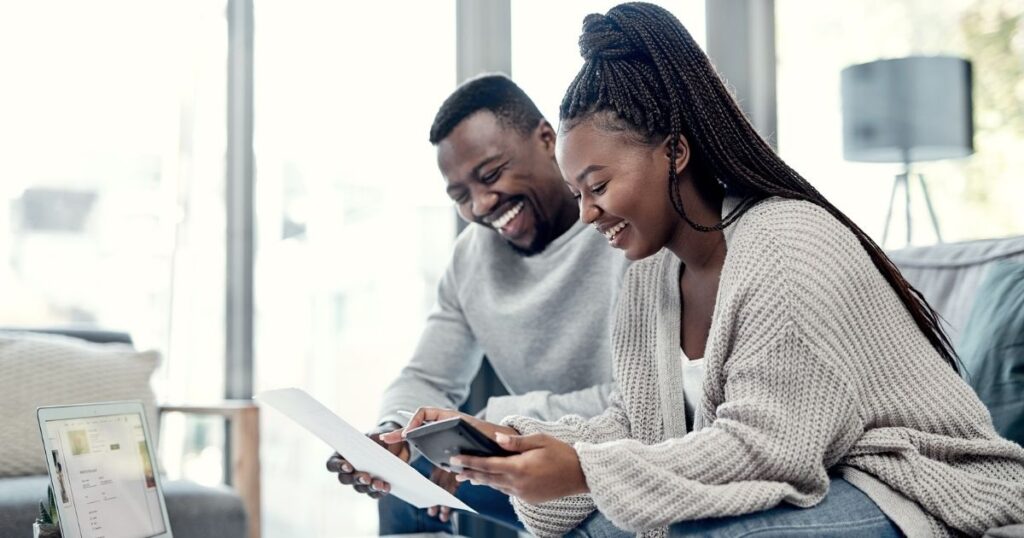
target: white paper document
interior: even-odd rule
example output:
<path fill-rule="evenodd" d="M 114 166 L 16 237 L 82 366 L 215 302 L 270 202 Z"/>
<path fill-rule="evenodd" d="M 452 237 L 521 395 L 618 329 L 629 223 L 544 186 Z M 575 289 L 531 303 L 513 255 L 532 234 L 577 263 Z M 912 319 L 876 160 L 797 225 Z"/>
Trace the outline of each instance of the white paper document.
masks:
<path fill-rule="evenodd" d="M 426 508 L 434 506 L 446 506 L 476 513 L 473 509 L 419 473 L 411 466 L 377 444 L 301 389 L 287 388 L 263 392 L 256 396 L 257 400 L 278 410 L 324 441 L 350 462 L 355 469 L 368 473 L 389 483 L 391 487 L 391 494 L 418 508 Z"/>

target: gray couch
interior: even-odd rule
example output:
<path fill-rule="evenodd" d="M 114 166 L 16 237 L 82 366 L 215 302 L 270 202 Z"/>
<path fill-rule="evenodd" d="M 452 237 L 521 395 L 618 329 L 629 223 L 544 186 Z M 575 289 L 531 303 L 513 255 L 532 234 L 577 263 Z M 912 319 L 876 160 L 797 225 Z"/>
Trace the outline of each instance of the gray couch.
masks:
<path fill-rule="evenodd" d="M 953 344 L 957 345 L 974 303 L 975 294 L 989 267 L 994 263 L 1001 260 L 1024 262 L 1024 236 L 982 240 L 910 248 L 888 252 L 905 277 L 929 302 L 947 323 L 948 334 Z"/>
<path fill-rule="evenodd" d="M 186 538 L 257 538 L 259 531 L 258 518 L 252 519 L 247 516 L 246 505 L 252 503 L 240 496 L 238 491 L 229 487 L 208 487 L 186 481 L 169 481 L 165 479 L 162 484 L 173 535 Z M 0 478 L 0 538 L 32 536 L 32 524 L 39 510 L 39 501 L 46 496 L 48 481 L 47 475 Z M 98 343 L 131 343 L 130 337 L 123 333 L 82 330 L 32 330 L 75 337 Z M 243 411 L 256 414 L 255 405 L 232 404 L 221 406 L 191 407 L 162 407 L 161 411 L 176 411 L 223 415 L 230 420 Z M 247 479 L 250 483 L 255 480 L 257 496 L 254 503 L 258 507 L 258 457 L 256 477 Z M 239 446 L 231 446 L 235 452 Z"/>
<path fill-rule="evenodd" d="M 1015 324 L 1020 322 L 1020 314 L 1010 309 L 1022 299 L 1005 293 L 1013 293 L 1022 285 L 1006 278 L 1021 273 L 1006 266 L 999 267 L 996 278 L 985 293 L 984 303 L 976 305 L 980 286 L 999 262 L 1024 262 L 1024 236 L 907 249 L 890 253 L 891 257 L 911 284 L 920 291 L 945 321 L 949 338 L 960 356 L 964 376 L 990 411 L 997 432 L 1016 443 L 1024 444 L 1024 384 L 1024 358 L 1021 354 L 1019 330 Z"/>
<path fill-rule="evenodd" d="M 228 487 L 212 488 L 185 481 L 166 481 L 162 483 L 172 531 L 176 537 L 189 538 L 245 538 L 247 530 L 247 518 L 240 497 Z M 0 536 L 7 538 L 30 537 L 32 533 L 32 524 L 39 509 L 37 505 L 46 492 L 48 477 L 43 475 L 6 478 L 0 479 Z"/>

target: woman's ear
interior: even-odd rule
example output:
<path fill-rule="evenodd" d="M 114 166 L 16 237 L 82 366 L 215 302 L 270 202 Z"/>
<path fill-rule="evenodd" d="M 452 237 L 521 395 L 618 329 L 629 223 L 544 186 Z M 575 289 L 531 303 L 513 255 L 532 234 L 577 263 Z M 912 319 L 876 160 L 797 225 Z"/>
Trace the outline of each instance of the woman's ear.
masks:
<path fill-rule="evenodd" d="M 670 163 L 670 166 L 674 165 L 677 174 L 681 174 L 688 164 L 691 156 L 688 141 L 685 136 L 680 134 L 675 142 L 675 163 Z M 673 135 L 668 135 L 662 144 L 666 158 L 672 160 L 672 153 Z"/>

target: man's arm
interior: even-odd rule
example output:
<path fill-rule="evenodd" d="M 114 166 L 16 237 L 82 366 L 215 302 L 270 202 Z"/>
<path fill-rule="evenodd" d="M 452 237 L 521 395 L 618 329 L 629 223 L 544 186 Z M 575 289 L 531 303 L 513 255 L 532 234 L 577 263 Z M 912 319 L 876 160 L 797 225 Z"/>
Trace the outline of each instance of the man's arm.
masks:
<path fill-rule="evenodd" d="M 380 423 L 391 421 L 404 425 L 408 419 L 397 412 L 401 410 L 413 411 L 422 406 L 456 408 L 466 400 L 471 383 L 481 365 L 483 354 L 464 315 L 457 293 L 454 261 L 447 270 L 438 287 L 438 298 L 437 305 L 429 317 L 414 354 L 408 365 L 404 367 L 399 376 L 385 391 L 381 402 Z"/>
<path fill-rule="evenodd" d="M 609 397 L 614 387 L 614 383 L 606 383 L 567 393 L 558 394 L 547 391 L 533 391 L 520 395 L 491 397 L 482 416 L 487 422 L 500 423 L 506 416 L 517 415 L 548 421 L 555 421 L 566 415 L 578 415 L 584 418 L 590 418 L 601 414 L 609 405 Z"/>

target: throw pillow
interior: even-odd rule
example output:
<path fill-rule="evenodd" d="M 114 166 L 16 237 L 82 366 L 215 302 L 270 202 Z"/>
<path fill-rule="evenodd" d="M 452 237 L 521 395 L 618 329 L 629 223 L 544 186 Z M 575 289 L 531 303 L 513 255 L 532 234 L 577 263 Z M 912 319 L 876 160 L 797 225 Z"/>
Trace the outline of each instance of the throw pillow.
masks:
<path fill-rule="evenodd" d="M 37 406 L 88 403 L 122 400 L 141 400 L 147 410 L 147 419 L 156 444 L 157 412 L 154 396 L 149 379 L 159 363 L 160 356 L 156 351 L 138 352 L 125 344 L 95 344 L 74 338 L 21 332 L 0 332 L 0 436 L 4 446 L 3 455 L 0 459 L 0 477 L 46 473 L 46 466 L 36 415 Z"/>
<path fill-rule="evenodd" d="M 1024 263 L 1005 262 L 994 263 L 980 285 L 959 346 L 959 355 L 966 368 L 966 379 L 990 411 L 996 430 L 1004 437 L 1024 446 Z"/>

